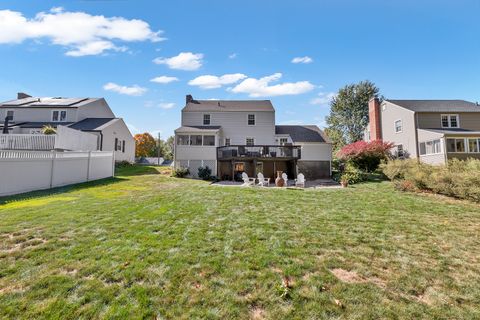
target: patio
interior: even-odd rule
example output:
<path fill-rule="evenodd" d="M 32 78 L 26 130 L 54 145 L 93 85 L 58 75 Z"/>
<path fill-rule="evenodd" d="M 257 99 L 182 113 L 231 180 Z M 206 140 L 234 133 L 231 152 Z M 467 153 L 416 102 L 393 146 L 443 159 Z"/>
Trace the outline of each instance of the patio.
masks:
<path fill-rule="evenodd" d="M 270 187 L 265 187 L 257 186 L 251 188 L 264 188 L 287 189 L 293 189 L 291 188 L 300 189 L 304 189 L 337 188 L 341 188 L 340 184 L 330 179 L 319 179 L 311 181 L 306 180 L 305 188 L 294 187 L 294 180 L 288 180 L 288 187 L 276 187 L 274 181 L 270 183 Z M 244 186 L 244 182 L 232 181 L 224 180 L 226 181 L 220 181 L 211 184 L 216 186 L 233 187 L 249 187 L 245 185 Z"/>

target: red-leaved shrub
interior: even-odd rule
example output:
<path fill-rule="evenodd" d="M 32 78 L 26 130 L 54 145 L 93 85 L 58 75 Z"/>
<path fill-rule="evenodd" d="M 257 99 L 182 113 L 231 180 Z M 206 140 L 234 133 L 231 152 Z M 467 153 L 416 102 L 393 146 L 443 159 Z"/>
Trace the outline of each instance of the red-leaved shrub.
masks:
<path fill-rule="evenodd" d="M 340 160 L 353 163 L 357 167 L 363 170 L 370 171 L 375 171 L 382 160 L 386 160 L 389 156 L 389 150 L 393 147 L 393 143 L 387 142 L 380 140 L 375 140 L 370 142 L 360 141 L 347 145 L 337 152 L 337 156 Z"/>

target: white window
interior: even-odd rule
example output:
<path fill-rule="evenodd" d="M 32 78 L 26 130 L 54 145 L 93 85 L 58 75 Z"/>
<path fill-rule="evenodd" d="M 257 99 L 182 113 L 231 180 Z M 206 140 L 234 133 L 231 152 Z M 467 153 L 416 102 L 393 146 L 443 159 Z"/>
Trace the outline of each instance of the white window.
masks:
<path fill-rule="evenodd" d="M 467 140 L 463 138 L 459 138 L 453 139 L 455 138 L 449 138 L 451 139 L 447 139 L 447 152 L 455 152 L 462 153 L 466 152 L 466 147 L 465 140 Z"/>
<path fill-rule="evenodd" d="M 402 132 L 403 130 L 402 120 L 396 120 L 394 124 L 395 126 L 395 132 L 398 133 Z"/>
<path fill-rule="evenodd" d="M 9 121 L 14 121 L 14 110 L 7 110 L 6 116 L 9 117 Z"/>
<path fill-rule="evenodd" d="M 202 135 L 191 135 L 190 138 L 190 145 L 192 145 L 201 146 L 202 144 Z"/>
<path fill-rule="evenodd" d="M 246 138 L 246 145 L 249 146 L 254 146 L 255 142 L 254 143 L 254 138 Z"/>
<path fill-rule="evenodd" d="M 215 146 L 215 136 L 213 135 L 206 135 L 204 136 L 203 137 L 203 145 L 206 146 Z"/>
<path fill-rule="evenodd" d="M 286 145 L 284 144 L 288 143 L 288 138 L 280 138 L 279 143 L 280 141 L 280 145 Z"/>
<path fill-rule="evenodd" d="M 52 112 L 52 116 L 51 120 L 54 122 L 65 122 L 66 120 L 67 113 L 66 110 L 53 110 Z"/>
<path fill-rule="evenodd" d="M 189 145 L 189 136 L 187 135 L 178 135 L 177 138 L 177 145 Z"/>
<path fill-rule="evenodd" d="M 230 138 L 225 138 L 225 146 L 230 146 L 231 143 Z"/>
<path fill-rule="evenodd" d="M 211 117 L 210 114 L 204 114 L 203 117 L 203 125 L 210 125 L 211 121 Z"/>
<path fill-rule="evenodd" d="M 441 115 L 441 120 L 442 128 L 459 128 L 459 116 L 456 114 L 443 114 L 445 115 Z"/>
<path fill-rule="evenodd" d="M 426 155 L 437 154 L 441 153 L 441 143 L 439 139 L 435 139 L 437 140 L 433 140 L 419 143 L 420 155 Z"/>
<path fill-rule="evenodd" d="M 468 138 L 469 144 L 469 152 L 472 153 L 478 153 L 480 152 L 479 145 L 479 139 L 474 138 L 470 138 L 469 140 Z"/>
<path fill-rule="evenodd" d="M 404 151 L 403 146 L 404 145 L 401 144 L 397 145 L 397 156 L 400 158 L 404 157 Z"/>
<path fill-rule="evenodd" d="M 255 118 L 255 114 L 248 114 L 247 120 L 247 124 L 250 126 L 254 126 L 256 123 Z"/>

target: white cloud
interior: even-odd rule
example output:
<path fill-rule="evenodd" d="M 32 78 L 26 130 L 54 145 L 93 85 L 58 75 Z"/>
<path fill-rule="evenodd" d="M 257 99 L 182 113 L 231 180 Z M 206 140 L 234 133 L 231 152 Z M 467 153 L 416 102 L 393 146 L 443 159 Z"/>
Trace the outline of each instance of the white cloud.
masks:
<path fill-rule="evenodd" d="M 52 44 L 59 45 L 68 49 L 65 55 L 76 57 L 88 55 L 96 55 L 111 51 L 127 51 L 126 47 L 120 46 L 115 42 L 123 42 L 146 41 L 157 42 L 165 39 L 160 37 L 161 31 L 153 32 L 147 22 L 136 19 L 129 20 L 122 17 L 106 17 L 102 15 L 93 15 L 83 12 L 69 12 L 60 7 L 54 7 L 48 12 L 39 12 L 32 19 L 27 18 L 20 12 L 8 10 L 0 10 L 0 43 L 20 43 L 28 39 L 36 41 L 45 38 L 50 40 Z"/>
<path fill-rule="evenodd" d="M 237 53 L 233 53 L 229 55 L 228 58 L 231 59 L 235 59 L 236 58 L 238 54 Z"/>
<path fill-rule="evenodd" d="M 170 109 L 175 107 L 175 103 L 161 103 L 157 106 L 163 109 Z"/>
<path fill-rule="evenodd" d="M 237 73 L 234 74 L 226 74 L 220 77 L 212 75 L 203 75 L 189 81 L 188 84 L 192 86 L 197 86 L 203 89 L 210 89 L 219 88 L 224 85 L 233 84 L 248 77 L 245 74 Z"/>
<path fill-rule="evenodd" d="M 157 64 L 163 64 L 167 65 L 170 69 L 174 69 L 190 71 L 197 70 L 202 66 L 203 62 L 202 60 L 204 55 L 200 53 L 195 54 L 191 52 L 182 52 L 176 56 L 168 58 L 164 58 L 160 57 L 154 59 L 153 62 Z"/>
<path fill-rule="evenodd" d="M 137 85 L 131 86 L 130 87 L 126 86 L 119 85 L 115 83 L 109 82 L 103 86 L 103 89 L 107 91 L 112 91 L 121 94 L 133 96 L 140 96 L 144 94 L 147 90 L 146 88 L 141 87 Z"/>
<path fill-rule="evenodd" d="M 251 97 L 281 96 L 282 95 L 295 95 L 304 93 L 313 90 L 315 86 L 308 81 L 302 81 L 290 83 L 284 83 L 273 85 L 269 85 L 270 83 L 278 80 L 282 77 L 282 73 L 275 73 L 275 74 L 258 79 L 254 78 L 248 78 L 244 80 L 233 88 L 231 90 L 232 92 L 237 93 L 247 93 Z"/>
<path fill-rule="evenodd" d="M 311 104 L 316 105 L 328 105 L 331 101 L 332 99 L 336 97 L 337 94 L 333 92 L 327 93 L 322 93 L 322 92 L 317 95 L 319 96 L 315 98 L 310 101 Z"/>
<path fill-rule="evenodd" d="M 150 80 L 152 82 L 163 84 L 165 84 L 170 83 L 175 81 L 179 81 L 179 79 L 175 77 L 165 76 L 158 76 L 160 77 L 156 77 Z"/>
<path fill-rule="evenodd" d="M 301 63 L 304 64 L 308 64 L 313 62 L 313 59 L 307 56 L 303 56 L 305 57 L 297 57 L 293 58 L 291 62 L 295 64 Z"/>

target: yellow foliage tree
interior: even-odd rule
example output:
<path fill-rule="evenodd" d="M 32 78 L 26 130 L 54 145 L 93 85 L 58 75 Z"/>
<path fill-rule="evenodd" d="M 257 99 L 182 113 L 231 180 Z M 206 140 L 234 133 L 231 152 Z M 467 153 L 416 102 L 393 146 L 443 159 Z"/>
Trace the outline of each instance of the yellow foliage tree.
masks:
<path fill-rule="evenodd" d="M 144 157 L 155 156 L 156 146 L 156 142 L 152 135 L 148 133 L 144 133 L 142 134 L 136 134 L 134 137 L 136 145 L 136 157 Z"/>

